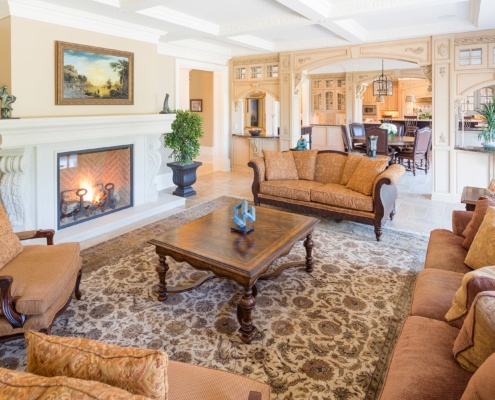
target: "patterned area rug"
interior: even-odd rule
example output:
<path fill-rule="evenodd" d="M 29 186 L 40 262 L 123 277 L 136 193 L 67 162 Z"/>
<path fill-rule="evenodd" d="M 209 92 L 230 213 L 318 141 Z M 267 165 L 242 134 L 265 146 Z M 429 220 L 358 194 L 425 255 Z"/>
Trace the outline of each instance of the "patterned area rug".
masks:
<path fill-rule="evenodd" d="M 391 352 L 401 325 L 408 313 L 412 290 L 417 272 L 424 264 L 427 237 L 385 229 L 380 243 L 375 241 L 372 228 L 358 224 L 322 219 L 313 234 L 315 269 L 310 275 L 302 269 L 287 270 L 276 280 L 258 282 L 258 298 L 252 319 L 260 331 L 250 345 L 242 344 L 237 332 L 236 307 L 240 294 L 238 286 L 232 281 L 215 279 L 192 291 L 171 296 L 165 303 L 157 302 L 153 290 L 158 280 L 155 268 L 158 260 L 153 247 L 145 242 L 163 232 L 239 200 L 227 197 L 222 197 L 83 251 L 84 265 L 81 287 L 83 298 L 79 301 L 73 300 L 66 312 L 55 322 L 52 333 L 56 335 L 85 337 L 120 345 L 164 350 L 175 360 L 234 372 L 271 384 L 274 399 L 374 399 L 378 394 Z M 24 370 L 27 363 L 23 339 L 0 345 L 0 366 Z M 171 262 L 169 284 L 176 284 L 194 280 L 203 274 L 184 263 Z M 281 262 L 304 259 L 305 251 L 301 241 Z"/>

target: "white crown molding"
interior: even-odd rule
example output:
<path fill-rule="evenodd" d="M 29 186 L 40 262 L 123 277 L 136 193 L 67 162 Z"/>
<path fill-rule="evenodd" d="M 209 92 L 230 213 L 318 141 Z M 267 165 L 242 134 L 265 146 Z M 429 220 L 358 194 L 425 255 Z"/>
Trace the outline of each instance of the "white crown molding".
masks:
<path fill-rule="evenodd" d="M 293 41 L 280 43 L 275 46 L 275 51 L 280 52 L 293 51 L 324 48 L 331 47 L 336 47 L 345 46 L 349 45 L 349 42 L 339 37 L 333 37 L 335 38 L 315 39 L 303 40 L 297 41 Z"/>
<path fill-rule="evenodd" d="M 221 65 L 227 65 L 228 62 L 233 56 L 230 49 L 191 39 L 192 40 L 185 40 L 167 43 L 159 43 L 157 47 L 158 54 L 174 56 L 179 58 L 188 59 Z"/>
<path fill-rule="evenodd" d="M 214 35 L 219 35 L 220 31 L 219 25 L 214 23 L 179 12 L 172 9 L 161 6 L 155 6 L 149 8 L 137 11 L 137 13 L 150 17 L 192 29 Z"/>
<path fill-rule="evenodd" d="M 142 41 L 156 44 L 161 36 L 167 35 L 165 31 L 149 28 L 119 20 L 52 4 L 37 0 L 8 0 L 10 15 L 74 28 Z"/>
<path fill-rule="evenodd" d="M 264 17 L 242 21 L 235 23 L 224 24 L 220 26 L 220 35 L 225 36 L 233 36 L 242 33 L 274 28 L 291 26 L 295 27 L 311 25 L 315 23 L 306 18 L 292 15 L 283 15 L 285 16 L 268 17 Z"/>
<path fill-rule="evenodd" d="M 7 17 L 10 15 L 9 8 L 7 0 L 0 0 L 0 19 L 2 19 Z"/>
<path fill-rule="evenodd" d="M 311 20 L 316 20 L 324 18 L 328 18 L 331 9 L 333 13 L 333 7 L 329 5 L 329 3 L 323 0 L 275 0 L 279 3 Z"/>

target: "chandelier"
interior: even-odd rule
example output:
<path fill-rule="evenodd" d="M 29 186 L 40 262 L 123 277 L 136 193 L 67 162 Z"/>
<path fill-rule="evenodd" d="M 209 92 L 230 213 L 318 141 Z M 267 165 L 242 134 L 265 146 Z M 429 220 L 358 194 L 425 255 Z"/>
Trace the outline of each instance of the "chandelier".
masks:
<path fill-rule="evenodd" d="M 380 76 L 376 76 L 373 80 L 373 96 L 393 96 L 393 82 L 391 77 L 384 74 L 383 58 L 382 61 L 382 72 Z"/>

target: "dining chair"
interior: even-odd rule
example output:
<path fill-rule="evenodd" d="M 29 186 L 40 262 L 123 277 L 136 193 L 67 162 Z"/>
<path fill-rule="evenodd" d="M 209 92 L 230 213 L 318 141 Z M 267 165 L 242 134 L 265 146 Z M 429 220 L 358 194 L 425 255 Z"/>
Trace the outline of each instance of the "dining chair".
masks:
<path fill-rule="evenodd" d="M 382 123 L 392 123 L 392 115 L 382 115 Z"/>
<path fill-rule="evenodd" d="M 360 143 L 353 143 L 352 140 L 354 138 L 362 138 L 366 137 L 366 132 L 365 125 L 361 123 L 351 123 L 350 125 L 349 123 L 349 128 L 352 147 L 351 145 L 351 150 L 359 151 L 360 153 L 363 148 L 365 153 L 366 151 L 366 147 L 364 144 Z"/>
<path fill-rule="evenodd" d="M 366 135 L 367 141 L 366 139 L 367 153 L 369 149 L 369 136 L 378 136 L 377 143 L 377 147 L 376 154 L 386 156 L 390 158 L 389 165 L 395 161 L 395 153 L 394 149 L 390 148 L 388 144 L 388 132 L 386 129 L 382 129 L 377 127 L 372 127 L 366 130 Z"/>
<path fill-rule="evenodd" d="M 415 136 L 418 128 L 417 127 L 417 115 L 409 116 L 404 115 L 405 126 L 405 130 L 404 135 L 407 136 Z"/>
<path fill-rule="evenodd" d="M 341 125 L 341 133 L 343 141 L 344 147 L 345 152 L 364 153 L 366 153 L 366 149 L 364 145 L 358 146 L 360 147 L 353 148 L 351 142 L 346 125 Z"/>
<path fill-rule="evenodd" d="M 416 169 L 422 169 L 422 163 L 424 160 L 424 166 L 425 174 L 427 174 L 430 164 L 430 151 L 432 134 L 432 130 L 427 127 L 417 130 L 412 149 L 404 149 L 395 154 L 396 163 L 402 163 L 407 159 L 409 169 L 412 162 L 412 167 L 413 175 L 416 176 Z M 417 161 L 421 161 L 421 165 L 417 166 Z"/>

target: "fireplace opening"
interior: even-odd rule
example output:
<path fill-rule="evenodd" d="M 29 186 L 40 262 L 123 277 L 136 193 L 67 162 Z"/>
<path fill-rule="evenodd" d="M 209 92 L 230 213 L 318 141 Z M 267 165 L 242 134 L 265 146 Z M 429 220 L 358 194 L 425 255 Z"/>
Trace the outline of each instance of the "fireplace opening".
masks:
<path fill-rule="evenodd" d="M 58 229 L 62 229 L 79 223 L 125 209 L 133 206 L 132 162 L 133 162 L 132 145 L 119 146 L 61 153 L 57 154 L 58 174 Z"/>

